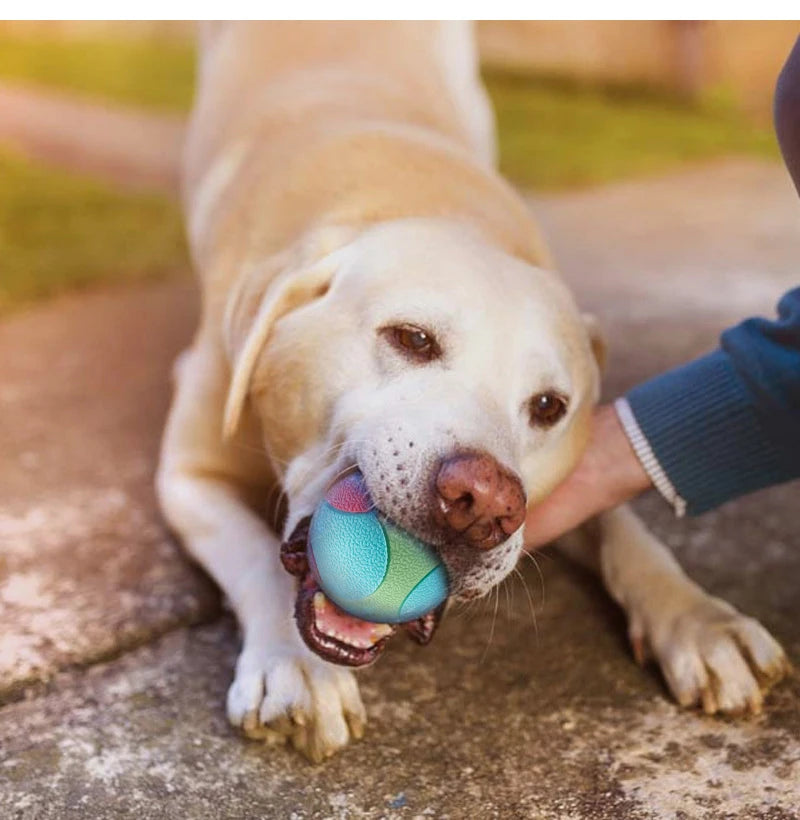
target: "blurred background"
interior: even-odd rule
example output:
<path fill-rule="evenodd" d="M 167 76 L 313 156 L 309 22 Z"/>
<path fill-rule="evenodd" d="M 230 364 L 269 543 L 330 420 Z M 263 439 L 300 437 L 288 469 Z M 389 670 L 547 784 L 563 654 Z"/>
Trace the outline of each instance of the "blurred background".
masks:
<path fill-rule="evenodd" d="M 187 22 L 0 22 L 0 314 L 55 294 L 102 281 L 161 277 L 188 268 L 180 217 L 174 194 L 182 118 L 191 106 L 194 71 L 193 23 Z M 654 21 L 632 22 L 488 21 L 477 25 L 485 76 L 498 116 L 502 171 L 518 185 L 532 191 L 557 191 L 598 185 L 621 179 L 663 173 L 684 165 L 732 155 L 750 155 L 777 161 L 778 154 L 769 119 L 775 77 L 798 32 L 797 22 Z"/>

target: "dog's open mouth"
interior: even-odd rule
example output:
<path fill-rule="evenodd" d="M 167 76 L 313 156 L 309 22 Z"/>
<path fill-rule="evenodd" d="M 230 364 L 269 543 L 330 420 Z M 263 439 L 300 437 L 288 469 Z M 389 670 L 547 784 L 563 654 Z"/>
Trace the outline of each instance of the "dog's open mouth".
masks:
<path fill-rule="evenodd" d="M 431 640 L 442 615 L 445 604 L 417 619 L 401 624 L 379 624 L 366 621 L 346 613 L 328 599 L 317 583 L 309 566 L 307 554 L 307 546 L 310 516 L 299 523 L 290 537 L 281 547 L 281 560 L 286 570 L 299 579 L 295 610 L 295 618 L 301 635 L 310 649 L 327 661 L 347 666 L 358 667 L 370 664 L 382 653 L 392 635 L 400 628 L 405 629 L 414 640 L 424 645 Z"/>

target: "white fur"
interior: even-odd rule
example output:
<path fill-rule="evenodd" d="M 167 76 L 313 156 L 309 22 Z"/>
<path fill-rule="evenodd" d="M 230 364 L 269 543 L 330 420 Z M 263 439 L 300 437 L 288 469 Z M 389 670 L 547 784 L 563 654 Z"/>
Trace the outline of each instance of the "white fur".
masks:
<path fill-rule="evenodd" d="M 214 209 L 218 204 L 225 190 L 240 169 L 250 146 L 249 141 L 241 140 L 232 146 L 214 161 L 199 183 L 192 195 L 192 204 L 187 228 L 190 245 L 194 250 L 202 246 Z"/>
<path fill-rule="evenodd" d="M 493 166 L 497 159 L 497 145 L 494 113 L 487 92 L 480 79 L 479 56 L 474 34 L 474 22 L 458 20 L 440 22 L 440 53 L 443 70 L 452 98 L 456 103 L 461 117 L 471 138 L 473 149 L 487 166 Z"/>
<path fill-rule="evenodd" d="M 621 508 L 601 517 L 600 559 L 602 576 L 610 593 L 625 610 L 629 620 L 629 636 L 640 661 L 650 654 L 655 657 L 675 698 L 683 706 L 701 705 L 706 713 L 759 713 L 763 704 L 762 685 L 780 679 L 788 670 L 788 663 L 781 647 L 758 622 L 739 613 L 730 604 L 711 596 L 687 577 L 671 554 L 627 508 Z"/>

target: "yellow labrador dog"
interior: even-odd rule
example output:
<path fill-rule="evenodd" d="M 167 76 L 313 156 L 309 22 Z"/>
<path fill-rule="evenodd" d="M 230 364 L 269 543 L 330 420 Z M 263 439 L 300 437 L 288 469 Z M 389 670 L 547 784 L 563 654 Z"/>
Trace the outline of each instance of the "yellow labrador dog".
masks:
<path fill-rule="evenodd" d="M 199 85 L 185 153 L 184 194 L 192 254 L 202 284 L 202 317 L 194 342 L 176 366 L 176 391 L 163 443 L 157 486 L 164 513 L 191 553 L 218 582 L 233 606 L 243 630 L 243 645 L 227 700 L 228 717 L 250 737 L 291 742 L 314 761 L 328 756 L 364 731 L 365 713 L 351 668 L 374 661 L 397 628 L 347 619 L 316 588 L 304 554 L 307 519 L 334 478 L 357 464 L 379 509 L 438 549 L 448 569 L 453 599 L 483 596 L 510 572 L 520 555 L 526 505 L 539 501 L 574 467 L 587 438 L 590 411 L 598 395 L 598 340 L 555 273 L 524 203 L 494 170 L 493 124 L 468 23 L 232 23 L 207 25 L 202 34 Z M 677 700 L 716 712 L 758 711 L 762 698 L 759 682 L 781 676 L 786 659 L 764 628 L 698 588 L 630 512 L 619 509 L 572 539 L 570 547 L 598 567 L 609 591 L 628 613 L 635 645 L 649 643 Z M 277 535 L 265 513 L 277 487 L 286 495 L 288 513 Z M 439 612 L 403 626 L 422 643 L 431 637 Z"/>

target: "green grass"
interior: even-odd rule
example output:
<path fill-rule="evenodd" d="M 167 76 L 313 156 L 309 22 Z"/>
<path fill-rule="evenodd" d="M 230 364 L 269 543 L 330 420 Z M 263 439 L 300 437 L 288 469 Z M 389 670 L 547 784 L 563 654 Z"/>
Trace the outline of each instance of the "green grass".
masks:
<path fill-rule="evenodd" d="M 69 38 L 0 32 L 0 79 L 78 93 L 85 96 L 160 109 L 184 111 L 191 106 L 194 80 L 194 44 L 170 38 L 147 39 L 95 37 Z"/>
<path fill-rule="evenodd" d="M 684 102 L 644 89 L 602 88 L 540 78 L 524 78 L 512 75 L 490 74 L 485 78 L 497 115 L 502 172 L 520 185 L 542 189 L 559 189 L 584 186 L 665 171 L 685 163 L 729 155 L 751 155 L 770 159 L 780 156 L 773 132 L 748 121 L 730 105 Z"/>
<path fill-rule="evenodd" d="M 147 193 L 120 192 L 102 183 L 79 176 L 43 167 L 5 151 L 0 153 L 0 311 L 95 283 L 159 277 L 188 265 L 178 204 L 163 196 Z"/>

